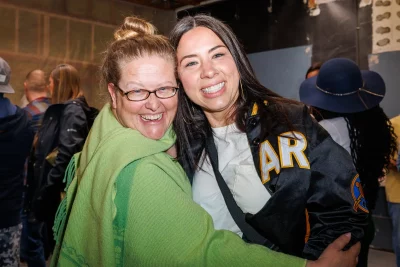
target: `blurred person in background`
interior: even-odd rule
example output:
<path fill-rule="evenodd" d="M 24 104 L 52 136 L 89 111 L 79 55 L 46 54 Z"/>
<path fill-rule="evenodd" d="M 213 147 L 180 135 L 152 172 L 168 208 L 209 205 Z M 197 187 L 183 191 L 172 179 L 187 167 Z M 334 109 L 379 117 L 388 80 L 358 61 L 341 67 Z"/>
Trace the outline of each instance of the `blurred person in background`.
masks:
<path fill-rule="evenodd" d="M 28 112 L 28 115 L 32 121 L 32 125 L 36 133 L 41 123 L 42 118 L 44 113 L 51 104 L 51 100 L 49 96 L 49 92 L 48 87 L 46 80 L 45 73 L 41 70 L 37 69 L 32 71 L 27 74 L 26 79 L 24 83 L 24 89 L 28 102 L 24 110 Z"/>
<path fill-rule="evenodd" d="M 32 145 L 34 133 L 27 114 L 21 109 L 10 102 L 3 94 L 14 93 L 14 89 L 10 85 L 11 70 L 9 65 L 4 59 L 0 58 L 0 219 L 0 266 L 9 267 L 19 266 L 20 245 L 21 229 L 22 229 L 21 216 L 23 197 L 24 166 Z"/>
<path fill-rule="evenodd" d="M 388 203 L 388 207 L 389 215 L 391 219 L 392 223 L 392 239 L 393 249 L 395 253 L 397 266 L 400 267 L 400 158 L 398 153 L 396 153 L 392 160 L 389 168 L 389 172 L 386 174 L 384 183 L 385 185 L 386 198 Z M 394 131 L 397 136 L 397 144 L 399 149 L 400 141 L 400 115 L 399 115 L 391 119 L 391 121 Z"/>
<path fill-rule="evenodd" d="M 305 80 L 300 86 L 300 100 L 311 107 L 312 113 L 317 120 L 329 133 L 335 142 L 342 146 L 351 155 L 359 176 L 355 184 L 359 192 L 364 192 L 365 200 L 354 199 L 359 206 L 369 212 L 367 229 L 364 237 L 361 242 L 361 249 L 358 262 L 358 266 L 362 267 L 367 266 L 369 246 L 373 241 L 375 234 L 375 228 L 372 218 L 372 214 L 377 200 L 379 187 L 379 178 L 384 176 L 389 167 L 391 159 L 397 150 L 396 137 L 391 123 L 383 110 L 379 105 L 385 94 L 385 84 L 381 76 L 376 72 L 365 70 L 360 70 L 356 63 L 348 59 L 342 58 L 336 58 L 328 61 L 323 64 L 317 76 Z"/>
<path fill-rule="evenodd" d="M 23 214 L 22 215 L 23 227 L 21 239 L 21 260 L 26 261 L 28 267 L 45 267 L 45 259 L 44 246 L 43 242 L 47 236 L 45 227 L 43 227 L 44 223 L 33 218 L 29 218 L 29 212 L 33 193 L 30 186 L 25 185 L 25 194 Z M 29 102 L 24 109 L 27 113 L 31 121 L 35 134 L 36 134 L 41 124 L 44 113 L 51 104 L 51 100 L 49 97 L 48 86 L 46 80 L 45 73 L 41 70 L 37 69 L 29 72 L 24 83 L 25 96 Z M 31 164 L 27 163 L 27 167 L 31 166 L 30 171 L 33 171 L 32 167 L 33 161 Z"/>

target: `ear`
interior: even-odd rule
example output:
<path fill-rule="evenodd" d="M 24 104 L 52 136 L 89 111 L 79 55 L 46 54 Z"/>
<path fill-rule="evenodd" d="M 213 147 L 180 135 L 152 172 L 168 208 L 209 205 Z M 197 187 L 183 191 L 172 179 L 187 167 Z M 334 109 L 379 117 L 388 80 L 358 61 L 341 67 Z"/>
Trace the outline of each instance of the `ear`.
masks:
<path fill-rule="evenodd" d="M 108 91 L 110 95 L 112 103 L 111 101 L 111 105 L 114 110 L 115 109 L 117 108 L 116 91 L 114 88 L 113 84 L 111 83 L 109 83 L 108 86 Z"/>

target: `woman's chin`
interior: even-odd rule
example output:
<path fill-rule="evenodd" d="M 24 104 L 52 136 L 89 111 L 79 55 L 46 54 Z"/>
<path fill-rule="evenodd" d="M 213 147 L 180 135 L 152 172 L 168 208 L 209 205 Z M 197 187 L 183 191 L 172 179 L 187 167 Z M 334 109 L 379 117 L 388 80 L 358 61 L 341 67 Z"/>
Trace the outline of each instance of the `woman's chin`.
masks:
<path fill-rule="evenodd" d="M 143 136 L 150 139 L 157 140 L 161 139 L 164 135 L 167 129 L 162 129 L 164 130 L 159 129 L 161 130 L 153 130 L 141 132 Z"/>
<path fill-rule="evenodd" d="M 162 138 L 167 130 L 169 126 L 166 122 L 164 116 L 161 120 L 157 121 L 146 121 L 140 120 L 138 124 L 136 124 L 136 128 L 141 134 L 147 138 L 155 140 L 158 140 Z"/>

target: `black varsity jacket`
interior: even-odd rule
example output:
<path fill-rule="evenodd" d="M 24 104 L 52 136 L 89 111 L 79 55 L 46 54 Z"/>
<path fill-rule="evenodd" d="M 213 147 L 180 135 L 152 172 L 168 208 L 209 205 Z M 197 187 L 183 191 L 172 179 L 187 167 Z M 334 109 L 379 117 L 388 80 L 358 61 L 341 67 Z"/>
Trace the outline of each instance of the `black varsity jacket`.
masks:
<path fill-rule="evenodd" d="M 299 104 L 276 104 L 265 102 L 257 104 L 253 104 L 246 119 L 246 131 L 255 166 L 262 182 L 267 189 L 271 193 L 271 197 L 262 209 L 256 214 L 246 214 L 246 220 L 262 235 L 279 247 L 281 252 L 310 259 L 317 259 L 326 247 L 342 234 L 351 232 L 352 236 L 351 244 L 361 240 L 367 225 L 368 211 L 358 175 L 349 153 L 335 142 L 330 136 L 309 114 L 306 106 Z M 288 114 L 286 120 L 293 124 L 291 130 L 281 121 L 277 118 L 278 109 L 286 110 Z M 193 172 L 187 172 L 189 176 Z"/>

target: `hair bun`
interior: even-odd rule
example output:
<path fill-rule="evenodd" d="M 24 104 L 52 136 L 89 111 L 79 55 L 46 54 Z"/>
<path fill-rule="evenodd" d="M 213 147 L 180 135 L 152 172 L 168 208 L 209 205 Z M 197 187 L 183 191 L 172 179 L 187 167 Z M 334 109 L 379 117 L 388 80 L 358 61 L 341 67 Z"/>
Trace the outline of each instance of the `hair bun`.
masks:
<path fill-rule="evenodd" d="M 115 40 L 124 40 L 129 39 L 135 37 L 139 35 L 152 35 L 156 34 L 157 30 L 152 24 L 142 19 L 135 17 L 126 17 L 123 24 L 114 32 L 114 36 Z"/>

